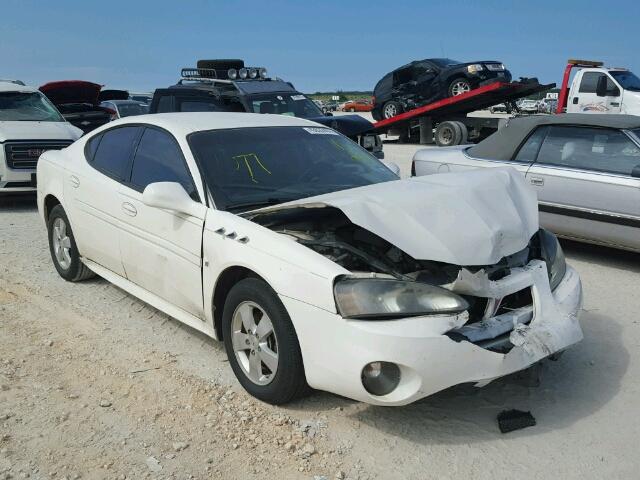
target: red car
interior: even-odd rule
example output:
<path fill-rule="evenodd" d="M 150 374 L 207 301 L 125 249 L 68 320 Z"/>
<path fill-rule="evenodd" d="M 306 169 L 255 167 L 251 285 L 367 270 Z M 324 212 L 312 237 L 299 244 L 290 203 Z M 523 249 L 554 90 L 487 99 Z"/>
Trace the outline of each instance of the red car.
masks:
<path fill-rule="evenodd" d="M 357 100 L 353 100 L 345 102 L 342 107 L 343 111 L 350 112 L 370 112 L 373 108 L 373 102 L 369 99 L 361 99 Z"/>

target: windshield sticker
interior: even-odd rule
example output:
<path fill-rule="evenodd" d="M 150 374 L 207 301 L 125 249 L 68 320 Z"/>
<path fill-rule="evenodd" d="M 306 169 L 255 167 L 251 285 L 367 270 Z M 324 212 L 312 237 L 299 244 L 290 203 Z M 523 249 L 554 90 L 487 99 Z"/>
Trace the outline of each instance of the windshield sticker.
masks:
<path fill-rule="evenodd" d="M 301 94 L 297 94 L 295 95 L 291 95 L 291 99 L 295 101 L 304 100 L 307 98 L 303 95 Z"/>
<path fill-rule="evenodd" d="M 338 136 L 339 134 L 335 131 L 331 129 L 327 128 L 311 127 L 303 127 L 304 130 L 311 134 L 318 135 L 334 135 Z"/>
<path fill-rule="evenodd" d="M 259 158 L 257 154 L 253 153 L 246 154 L 242 154 L 230 157 L 236 161 L 236 170 L 239 170 L 241 163 L 244 163 L 248 173 L 253 183 L 259 183 L 255 178 L 253 170 L 250 164 L 255 162 L 260 168 L 270 175 L 272 174 L 264 165 Z"/>

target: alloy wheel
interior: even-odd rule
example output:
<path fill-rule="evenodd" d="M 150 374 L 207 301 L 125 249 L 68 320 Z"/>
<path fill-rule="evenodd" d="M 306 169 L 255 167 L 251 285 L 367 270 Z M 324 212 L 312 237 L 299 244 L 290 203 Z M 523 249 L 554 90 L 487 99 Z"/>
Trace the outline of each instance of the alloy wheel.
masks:
<path fill-rule="evenodd" d="M 71 245 L 71 241 L 67 233 L 67 226 L 63 218 L 58 217 L 53 222 L 52 240 L 55 258 L 61 268 L 65 270 L 69 269 L 72 261 L 70 253 Z"/>
<path fill-rule="evenodd" d="M 471 89 L 469 83 L 465 81 L 459 81 L 454 83 L 451 89 L 453 96 L 456 96 L 470 91 Z"/>
<path fill-rule="evenodd" d="M 266 312 L 256 302 L 246 301 L 240 304 L 233 313 L 232 322 L 232 345 L 237 360 L 244 374 L 254 383 L 258 385 L 267 385 L 273 380 L 278 368 L 278 344 L 272 322 Z"/>
<path fill-rule="evenodd" d="M 395 105 L 391 103 L 384 106 L 384 116 L 386 119 L 391 118 L 397 115 L 397 109 Z"/>

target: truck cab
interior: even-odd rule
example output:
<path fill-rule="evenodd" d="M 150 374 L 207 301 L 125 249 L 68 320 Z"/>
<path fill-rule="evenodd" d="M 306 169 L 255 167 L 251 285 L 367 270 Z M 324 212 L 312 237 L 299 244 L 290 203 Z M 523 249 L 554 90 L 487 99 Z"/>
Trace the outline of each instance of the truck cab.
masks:
<path fill-rule="evenodd" d="M 566 104 L 566 113 L 595 113 L 640 115 L 640 79 L 632 72 L 623 68 L 614 68 L 604 67 L 601 62 L 570 60 L 565 71 L 565 78 L 572 68 L 578 68 L 569 87 L 564 88 L 560 91 L 565 95 L 564 102 L 558 102 L 558 114 L 563 112 L 561 103 Z"/>

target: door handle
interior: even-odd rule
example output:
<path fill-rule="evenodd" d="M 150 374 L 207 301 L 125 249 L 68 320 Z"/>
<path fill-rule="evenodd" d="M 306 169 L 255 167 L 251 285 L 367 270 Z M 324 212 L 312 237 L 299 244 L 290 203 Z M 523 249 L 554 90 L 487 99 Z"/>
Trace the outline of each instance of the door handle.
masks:
<path fill-rule="evenodd" d="M 573 99 L 572 103 L 574 104 L 578 104 L 578 97 L 573 97 Z"/>
<path fill-rule="evenodd" d="M 530 177 L 530 182 L 532 185 L 539 186 L 543 186 L 544 184 L 544 179 L 540 177 Z"/>
<path fill-rule="evenodd" d="M 137 210 L 133 204 L 126 202 L 122 204 L 122 208 L 125 213 L 130 216 L 135 217 L 137 214 Z"/>
<path fill-rule="evenodd" d="M 620 106 L 620 103 L 618 102 L 610 102 L 610 105 L 616 107 Z"/>
<path fill-rule="evenodd" d="M 74 175 L 71 175 L 69 178 L 70 183 L 73 188 L 78 188 L 80 184 L 80 182 L 79 178 Z"/>

